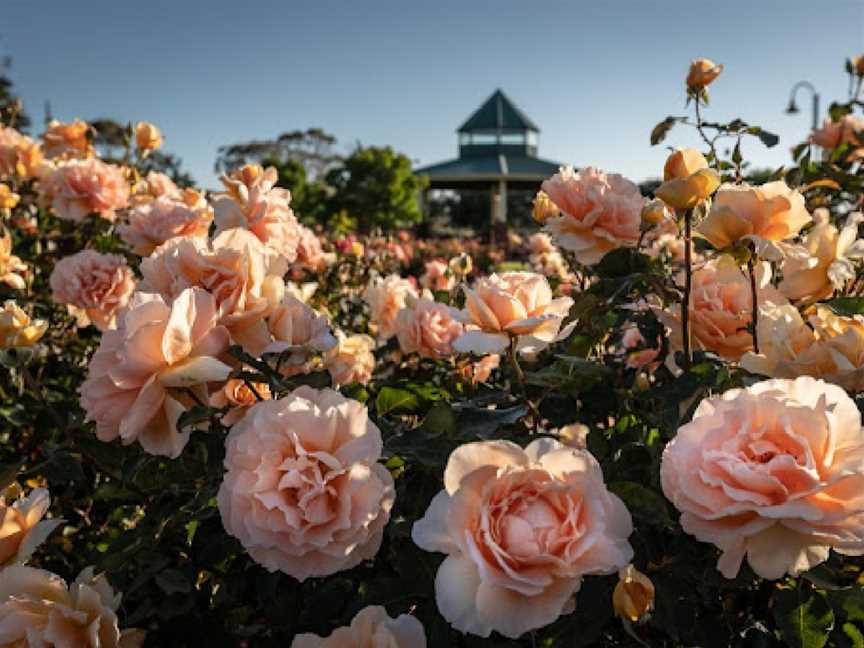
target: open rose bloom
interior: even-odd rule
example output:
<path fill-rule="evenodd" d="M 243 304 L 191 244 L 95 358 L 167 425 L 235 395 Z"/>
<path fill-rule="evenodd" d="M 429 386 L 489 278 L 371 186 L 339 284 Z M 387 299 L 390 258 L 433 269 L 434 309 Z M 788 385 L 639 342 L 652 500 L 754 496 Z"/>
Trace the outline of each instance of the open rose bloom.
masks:
<path fill-rule="evenodd" d="M 111 441 L 119 437 L 125 445 L 138 441 L 148 453 L 176 458 L 188 442 L 190 429 L 178 430 L 179 416 L 195 403 L 187 390 L 192 390 L 200 403 L 208 400 L 207 383 L 226 380 L 232 369 L 218 357 L 227 349 L 229 338 L 227 330 L 218 324 L 216 303 L 211 295 L 198 287 L 183 290 L 169 306 L 157 293 L 135 293 L 116 330 L 105 331 L 98 350 L 91 359 L 88 377 L 81 387 L 81 404 L 89 419 L 95 421 L 97 437 L 103 441 Z"/>
<path fill-rule="evenodd" d="M 319 390 L 303 386 L 280 400 L 264 401 L 252 406 L 230 432 L 225 460 L 226 473 L 218 494 L 218 505 L 226 531 L 239 539 L 252 558 L 270 571 L 281 571 L 300 580 L 329 575 L 355 566 L 377 554 L 395 497 L 392 475 L 379 463 L 383 445 L 379 429 L 369 420 L 366 407 L 329 389 Z"/>
<path fill-rule="evenodd" d="M 0 237 L 0 283 L 3 283 L 16 290 L 23 290 L 26 286 L 25 275 L 28 269 L 27 265 L 17 256 L 12 253 L 12 239 L 10 233 L 5 229 Z"/>
<path fill-rule="evenodd" d="M 691 422 L 681 427 L 664 451 L 661 468 L 662 491 L 681 512 L 681 527 L 701 541 L 714 543 L 722 552 L 717 567 L 726 578 L 735 578 L 745 557 L 756 575 L 775 580 L 787 574 L 796 575 L 827 560 L 830 548 L 845 555 L 864 555 L 864 432 L 856 403 L 839 387 L 807 377 L 790 380 L 769 380 L 745 389 L 734 389 L 701 402 Z"/>
<path fill-rule="evenodd" d="M 169 240 L 178 237 L 206 237 L 213 218 L 213 212 L 202 195 L 189 189 L 180 200 L 163 195 L 152 200 L 140 203 L 129 211 L 126 222 L 118 225 L 118 232 L 123 241 L 130 245 L 133 251 L 140 256 L 148 256 L 159 246 Z"/>
<path fill-rule="evenodd" d="M 83 327 L 92 324 L 100 330 L 104 331 L 114 327 L 118 312 L 125 307 L 135 288 L 134 274 L 122 256 L 113 254 L 102 254 L 92 250 L 84 250 L 76 254 L 61 259 L 56 265 L 50 276 L 52 299 L 57 304 L 66 305 L 70 313 L 76 317 L 78 326 Z"/>
<path fill-rule="evenodd" d="M 521 352 L 537 352 L 550 344 L 566 337 L 573 328 L 569 325 L 562 331 L 561 326 L 573 303 L 570 297 L 554 298 L 547 279 L 542 275 L 526 272 L 506 272 L 479 279 L 472 288 L 465 288 L 466 302 L 462 318 L 466 325 L 466 332 L 454 342 L 454 349 L 459 352 L 471 352 L 480 355 L 505 352 L 514 337 L 517 341 L 517 349 Z"/>
<path fill-rule="evenodd" d="M 338 343 L 324 354 L 324 365 L 330 374 L 334 386 L 348 385 L 352 383 L 367 384 L 370 380 L 375 367 L 375 357 L 373 352 L 375 348 L 375 341 L 369 336 L 361 334 L 346 335 L 341 331 L 337 331 L 336 338 Z"/>
<path fill-rule="evenodd" d="M 458 311 L 444 304 L 435 302 L 428 292 L 419 299 L 409 299 L 409 306 L 398 313 L 395 325 L 396 333 L 401 349 L 406 353 L 417 353 L 423 357 L 438 359 L 444 358 L 453 354 L 453 342 L 465 332 L 460 320 Z"/>
<path fill-rule="evenodd" d="M 50 505 L 50 496 L 45 488 L 36 488 L 29 495 L 20 497 L 14 503 L 8 504 L 4 498 L 0 497 L 0 569 L 14 563 L 24 562 L 30 557 L 38 546 L 61 524 L 62 520 L 43 520 Z"/>
<path fill-rule="evenodd" d="M 378 277 L 372 280 L 364 292 L 363 297 L 369 306 L 370 312 L 370 322 L 377 330 L 378 337 L 383 340 L 391 338 L 396 332 L 396 318 L 400 310 L 406 307 L 409 297 L 418 298 L 418 293 L 413 282 L 394 274 L 384 277 Z"/>
<path fill-rule="evenodd" d="M 837 316 L 826 306 L 819 306 L 804 320 L 797 309 L 790 305 L 776 306 L 769 304 L 760 311 L 760 318 L 757 325 L 760 342 L 760 354 L 748 353 L 741 359 L 741 366 L 750 372 L 777 378 L 794 378 L 800 376 L 810 376 L 827 380 L 853 392 L 864 392 L 864 316 Z"/>
<path fill-rule="evenodd" d="M 543 191 L 558 209 L 560 213 L 545 219 L 545 228 L 560 247 L 573 252 L 580 263 L 590 265 L 598 263 L 607 252 L 622 246 L 635 246 L 640 234 L 641 210 L 645 201 L 636 185 L 619 174 L 611 174 L 589 167 L 576 172 L 572 167 L 567 166 L 542 184 Z"/>
<path fill-rule="evenodd" d="M 143 645 L 144 633 L 136 630 L 119 630 L 117 613 L 122 597 L 115 593 L 103 575 L 96 575 L 92 568 L 86 568 L 70 586 L 58 576 L 50 572 L 25 566 L 13 566 L 0 571 L 0 646 L 19 648 L 39 647 L 74 648 L 139 648 Z"/>
<path fill-rule="evenodd" d="M 425 648 L 427 644 L 423 627 L 419 620 L 410 615 L 403 614 L 394 619 L 388 616 L 386 609 L 380 606 L 368 606 L 357 613 L 349 626 L 336 629 L 333 633 L 326 637 L 310 634 L 300 634 L 293 641 L 290 648 Z"/>
<path fill-rule="evenodd" d="M 115 219 L 117 211 L 128 206 L 130 190 L 122 169 L 95 158 L 88 159 L 72 159 L 62 162 L 52 170 L 48 171 L 40 181 L 39 189 L 43 202 L 51 206 L 59 218 L 75 222 L 79 222 L 92 213 L 111 221 Z"/>
<path fill-rule="evenodd" d="M 0 124 L 0 177 L 6 177 L 17 176 L 23 178 L 32 178 L 39 174 L 43 166 L 44 158 L 40 145 L 13 128 Z"/>
<path fill-rule="evenodd" d="M 606 489 L 599 464 L 589 453 L 568 447 L 545 437 L 534 441 L 524 449 L 508 441 L 475 442 L 458 447 L 450 456 L 444 475 L 444 490 L 434 497 L 425 515 L 412 529 L 412 540 L 423 549 L 448 554 L 437 574 L 435 586 L 438 609 L 451 625 L 462 632 L 488 637 L 493 630 L 511 639 L 551 623 L 573 607 L 573 598 L 586 574 L 612 574 L 629 563 L 634 553 L 627 539 L 632 531 L 631 516 L 620 499 Z"/>

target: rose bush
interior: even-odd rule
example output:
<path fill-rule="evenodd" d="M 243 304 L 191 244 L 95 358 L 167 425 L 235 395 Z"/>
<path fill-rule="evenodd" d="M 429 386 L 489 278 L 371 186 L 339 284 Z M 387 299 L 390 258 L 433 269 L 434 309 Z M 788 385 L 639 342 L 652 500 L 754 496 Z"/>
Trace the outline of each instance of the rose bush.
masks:
<path fill-rule="evenodd" d="M 194 189 L 159 151 L 166 139 L 156 124 L 129 124 L 112 144 L 104 122 L 50 122 L 42 134 L 16 128 L 17 108 L 0 116 L 0 647 L 362 646 L 368 648 L 519 646 L 864 646 L 864 429 L 864 326 L 862 108 L 864 65 L 849 61 L 851 96 L 830 106 L 828 122 L 792 150 L 792 163 L 770 175 L 749 172 L 750 146 L 776 145 L 777 137 L 755 124 L 706 116 L 708 92 L 723 92 L 724 66 L 701 58 L 682 71 L 682 90 L 692 114 L 666 117 L 649 136 L 657 145 L 679 128 L 695 128 L 703 147 L 673 149 L 644 190 L 617 173 L 567 166 L 544 182 L 533 203 L 534 224 L 491 243 L 397 231 L 350 232 L 359 215 L 345 212 L 325 226 L 303 208 L 315 199 L 285 171 L 251 156 L 228 165 L 218 194 Z"/>

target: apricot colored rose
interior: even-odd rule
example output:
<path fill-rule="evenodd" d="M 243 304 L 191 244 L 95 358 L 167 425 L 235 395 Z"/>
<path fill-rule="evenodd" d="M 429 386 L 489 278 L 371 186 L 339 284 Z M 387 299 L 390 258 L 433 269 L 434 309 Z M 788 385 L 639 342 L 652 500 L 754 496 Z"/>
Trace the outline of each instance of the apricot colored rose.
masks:
<path fill-rule="evenodd" d="M 347 336 L 342 332 L 337 331 L 337 344 L 324 354 L 324 364 L 331 376 L 332 381 L 335 386 L 339 386 L 353 383 L 366 384 L 371 378 L 375 365 L 375 358 L 373 352 L 376 343 L 372 338 L 366 335 L 358 334 Z"/>
<path fill-rule="evenodd" d="M 568 610 L 585 574 L 613 574 L 630 562 L 634 553 L 627 539 L 633 529 L 630 515 L 621 500 L 606 489 L 599 464 L 589 453 L 565 446 L 547 437 L 533 441 L 524 449 L 506 440 L 463 444 L 450 455 L 444 474 L 444 489 L 434 497 L 424 517 L 414 524 L 411 537 L 422 549 L 448 554 L 438 571 L 435 583 L 437 610 L 457 631 L 488 637 L 493 630 L 511 639 L 552 623 Z"/>
<path fill-rule="evenodd" d="M 378 277 L 372 280 L 362 296 L 369 306 L 370 312 L 370 323 L 374 325 L 379 339 L 386 340 L 395 335 L 395 322 L 398 312 L 406 307 L 408 298 L 419 296 L 413 282 L 394 274 L 383 277 Z"/>
<path fill-rule="evenodd" d="M 19 497 L 16 501 L 10 504 L 0 496 L 0 568 L 16 563 L 25 562 L 35 550 L 63 521 L 54 519 L 50 520 L 43 519 L 50 505 L 50 498 L 48 490 L 37 487 L 26 496 Z"/>
<path fill-rule="evenodd" d="M 13 128 L 0 124 L 0 177 L 7 176 L 17 176 L 23 178 L 34 178 L 40 173 L 44 162 L 43 155 L 40 145 Z"/>
<path fill-rule="evenodd" d="M 148 256 L 159 246 L 169 240 L 179 237 L 207 237 L 213 218 L 213 212 L 204 198 L 194 192 L 188 192 L 185 196 L 189 198 L 189 202 L 162 195 L 154 199 L 137 205 L 130 210 L 127 216 L 127 222 L 120 224 L 117 229 L 120 236 L 131 248 L 133 252 L 141 256 Z"/>
<path fill-rule="evenodd" d="M 231 431 L 226 441 L 225 476 L 216 498 L 226 531 L 239 539 L 254 560 L 270 571 L 280 571 L 300 580 L 333 574 L 353 567 L 377 554 L 395 497 L 392 476 L 379 462 L 383 442 L 378 428 L 369 420 L 366 407 L 329 389 L 317 390 L 302 386 L 279 400 L 263 401 L 251 407 Z"/>
<path fill-rule="evenodd" d="M 11 235 L 8 230 L 4 230 L 2 236 L 0 236 L 0 282 L 4 283 L 10 287 L 17 290 L 23 290 L 26 286 L 26 282 L 24 276 L 28 269 L 27 265 L 18 257 L 12 253 L 12 240 Z"/>
<path fill-rule="evenodd" d="M 56 120 L 51 121 L 42 137 L 43 142 L 42 149 L 45 156 L 52 159 L 89 158 L 95 156 L 95 151 L 92 145 L 92 131 L 90 125 L 77 118 L 71 122 L 62 123 Z"/>
<path fill-rule="evenodd" d="M 458 320 L 459 312 L 444 304 L 435 302 L 427 291 L 420 299 L 409 299 L 409 305 L 398 313 L 395 324 L 396 333 L 401 350 L 406 353 L 417 353 L 423 357 L 439 359 L 453 355 L 453 341 L 464 333 L 463 324 Z"/>
<path fill-rule="evenodd" d="M 229 332 L 218 323 L 218 310 L 213 296 L 201 288 L 186 288 L 169 304 L 158 294 L 136 292 L 122 317 L 118 318 L 118 329 L 104 332 L 99 348 L 90 361 L 88 377 L 81 387 L 81 404 L 89 420 L 95 421 L 97 438 L 105 442 L 119 438 L 126 445 L 137 441 L 148 453 L 177 458 L 188 441 L 191 430 L 177 428 L 178 417 L 196 402 L 207 402 L 207 383 L 226 380 L 232 369 L 218 358 L 229 345 Z"/>
<path fill-rule="evenodd" d="M 113 254 L 104 254 L 88 249 L 62 259 L 56 264 L 49 280 L 52 292 L 52 301 L 57 304 L 66 305 L 70 313 L 76 317 L 78 326 L 82 328 L 91 324 L 102 331 L 113 328 L 119 311 L 126 306 L 135 288 L 134 274 L 122 256 Z"/>
<path fill-rule="evenodd" d="M 858 408 L 842 388 L 808 377 L 793 380 L 770 380 L 701 401 L 691 422 L 681 427 L 662 455 L 661 480 L 665 495 L 681 513 L 680 522 L 683 530 L 701 541 L 713 543 L 722 551 L 716 567 L 726 578 L 735 578 L 745 557 L 756 574 L 769 580 L 802 573 L 828 559 L 830 549 L 846 555 L 864 555 L 864 433 Z"/>
<path fill-rule="evenodd" d="M 719 65 L 708 59 L 700 58 L 692 62 L 689 69 L 686 81 L 688 88 L 695 89 L 701 89 L 706 87 L 712 83 L 723 71 L 723 65 Z"/>
<path fill-rule="evenodd" d="M 135 132 L 136 144 L 139 151 L 151 151 L 160 148 L 162 144 L 162 135 L 159 129 L 153 124 L 146 122 L 138 122 Z"/>
<path fill-rule="evenodd" d="M 611 174 L 589 167 L 576 172 L 572 167 L 567 166 L 542 184 L 543 191 L 560 211 L 559 215 L 545 218 L 545 230 L 550 233 L 561 248 L 572 251 L 580 263 L 590 265 L 598 263 L 606 253 L 623 246 L 635 246 L 639 238 L 642 207 L 645 201 L 636 185 L 619 174 Z"/>
<path fill-rule="evenodd" d="M 128 206 L 130 190 L 122 169 L 95 158 L 88 159 L 70 159 L 62 162 L 52 170 L 48 171 L 39 184 L 40 195 L 43 203 L 50 205 L 59 218 L 75 222 L 79 222 L 92 213 L 111 221 L 115 219 L 117 211 Z"/>
<path fill-rule="evenodd" d="M 307 633 L 298 635 L 291 644 L 291 648 L 425 648 L 427 644 L 423 626 L 417 618 L 411 615 L 403 614 L 394 619 L 388 616 L 386 609 L 380 606 L 368 606 L 357 613 L 349 626 L 338 628 L 326 637 Z"/>

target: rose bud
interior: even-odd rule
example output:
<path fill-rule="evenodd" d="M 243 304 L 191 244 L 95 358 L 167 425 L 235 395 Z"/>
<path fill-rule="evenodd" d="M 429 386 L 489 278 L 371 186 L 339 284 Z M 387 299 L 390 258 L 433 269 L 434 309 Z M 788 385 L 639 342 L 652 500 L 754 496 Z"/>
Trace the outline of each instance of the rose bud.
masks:
<path fill-rule="evenodd" d="M 721 181 L 720 175 L 714 170 L 709 168 L 704 168 L 685 178 L 678 178 L 665 182 L 655 191 L 655 195 L 672 208 L 679 209 L 691 209 L 712 195 L 719 188 Z"/>
<path fill-rule="evenodd" d="M 723 66 L 719 65 L 708 59 L 701 58 L 693 61 L 690 67 L 686 82 L 689 89 L 701 90 L 711 84 L 723 71 Z"/>
<path fill-rule="evenodd" d="M 560 210 L 557 206 L 544 191 L 539 191 L 534 198 L 532 211 L 533 217 L 537 222 L 542 223 L 560 214 Z"/>
<path fill-rule="evenodd" d="M 692 148 L 677 148 L 668 157 L 664 167 L 664 181 L 688 177 L 696 172 L 709 166 L 708 162 L 704 156 L 699 150 Z"/>
<path fill-rule="evenodd" d="M 151 151 L 160 148 L 162 144 L 162 135 L 159 129 L 154 125 L 147 122 L 139 122 L 136 127 L 136 143 L 139 151 Z"/>
<path fill-rule="evenodd" d="M 635 569 L 634 565 L 630 564 L 619 571 L 619 580 L 613 592 L 613 606 L 616 614 L 620 617 L 634 623 L 644 619 L 653 609 L 655 594 L 655 589 L 650 579 L 644 574 Z"/>

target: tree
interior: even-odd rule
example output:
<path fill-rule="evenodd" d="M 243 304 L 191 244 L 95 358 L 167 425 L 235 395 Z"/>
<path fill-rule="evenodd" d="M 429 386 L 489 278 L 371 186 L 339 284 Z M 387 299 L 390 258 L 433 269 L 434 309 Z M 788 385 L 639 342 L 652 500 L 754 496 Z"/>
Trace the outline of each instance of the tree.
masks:
<path fill-rule="evenodd" d="M 278 170 L 278 185 L 289 190 L 292 196 L 291 204 L 296 216 L 307 225 L 326 222 L 328 214 L 327 203 L 329 190 L 321 180 L 310 179 L 305 166 L 299 160 L 291 159 L 283 162 L 278 160 L 268 159 L 263 161 L 264 166 L 272 166 Z"/>
<path fill-rule="evenodd" d="M 425 180 L 413 174 L 410 161 L 405 155 L 395 152 L 391 147 L 359 147 L 338 167 L 331 170 L 327 175 L 327 184 L 334 190 L 328 205 L 331 214 L 345 212 L 357 220 L 360 230 L 367 232 L 376 227 L 387 229 L 410 226 L 422 221 L 422 213 L 418 201 L 418 193 L 424 186 Z"/>
<path fill-rule="evenodd" d="M 279 167 L 290 162 L 298 162 L 304 167 L 307 177 L 314 181 L 320 180 L 341 158 L 332 151 L 337 141 L 333 135 L 326 133 L 322 128 L 310 128 L 304 131 L 296 130 L 287 132 L 268 140 L 256 140 L 223 146 L 219 147 L 215 168 L 216 172 L 226 172 L 248 163 L 269 164 Z"/>
<path fill-rule="evenodd" d="M 11 68 L 11 57 L 6 57 L 0 61 L 0 123 L 6 124 L 14 127 L 20 130 L 25 130 L 31 123 L 28 115 L 24 112 L 20 98 L 14 93 L 12 80 L 6 75 Z"/>

